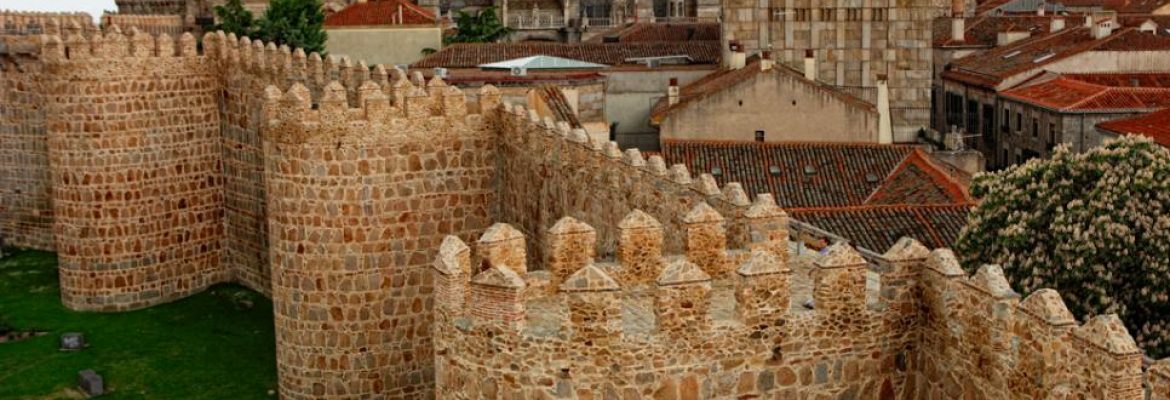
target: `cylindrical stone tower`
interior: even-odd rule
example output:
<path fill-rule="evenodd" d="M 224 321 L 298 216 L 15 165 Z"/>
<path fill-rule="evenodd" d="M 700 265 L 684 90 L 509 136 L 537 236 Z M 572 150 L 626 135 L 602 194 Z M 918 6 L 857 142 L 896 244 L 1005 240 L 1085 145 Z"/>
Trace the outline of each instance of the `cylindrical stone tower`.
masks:
<path fill-rule="evenodd" d="M 181 298 L 230 277 L 221 265 L 222 211 L 217 100 L 218 86 L 213 69 L 196 53 L 195 38 L 185 33 L 178 41 L 166 36 L 154 37 L 134 31 L 125 36 L 115 27 L 108 32 L 88 39 L 73 32 L 63 40 L 49 36 L 43 50 L 46 63 L 46 90 L 49 95 L 47 118 L 55 240 L 59 253 L 62 300 L 67 307 L 77 310 L 118 311 L 140 308 Z"/>

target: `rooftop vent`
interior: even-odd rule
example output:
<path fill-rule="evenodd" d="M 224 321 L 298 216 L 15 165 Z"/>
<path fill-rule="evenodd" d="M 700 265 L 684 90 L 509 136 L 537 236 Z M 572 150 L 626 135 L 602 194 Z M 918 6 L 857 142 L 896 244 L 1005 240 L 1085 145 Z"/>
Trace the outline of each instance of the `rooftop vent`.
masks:
<path fill-rule="evenodd" d="M 712 167 L 711 172 L 712 175 L 715 176 L 720 176 L 723 174 L 723 170 L 719 167 Z"/>
<path fill-rule="evenodd" d="M 879 179 L 877 175 L 872 173 L 866 173 L 865 178 L 866 182 L 871 183 L 877 183 Z"/>
<path fill-rule="evenodd" d="M 781 170 L 778 166 L 772 165 L 773 166 L 769 166 L 769 173 L 773 176 L 778 176 L 780 175 L 782 171 Z"/>
<path fill-rule="evenodd" d="M 816 173 L 816 169 L 815 167 L 810 165 L 806 165 L 804 168 L 804 173 L 807 175 L 812 175 Z"/>

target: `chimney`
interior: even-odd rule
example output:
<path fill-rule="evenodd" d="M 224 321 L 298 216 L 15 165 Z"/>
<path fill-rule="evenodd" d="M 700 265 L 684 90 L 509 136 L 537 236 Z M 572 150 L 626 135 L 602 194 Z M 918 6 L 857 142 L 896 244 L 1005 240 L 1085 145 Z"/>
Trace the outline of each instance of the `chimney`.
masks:
<path fill-rule="evenodd" d="M 815 55 L 813 49 L 808 49 L 805 51 L 804 66 L 804 77 L 809 80 L 815 81 L 817 76 Z"/>
<path fill-rule="evenodd" d="M 1094 26 L 1093 21 L 1093 17 L 1091 13 L 1086 13 L 1084 16 L 1084 27 L 1090 27 Z"/>
<path fill-rule="evenodd" d="M 951 40 L 961 42 L 965 40 L 965 19 L 961 17 L 951 17 Z"/>
<path fill-rule="evenodd" d="M 672 106 L 679 103 L 679 91 L 678 80 L 675 76 L 669 79 L 669 84 L 667 92 L 668 100 L 668 105 Z"/>
<path fill-rule="evenodd" d="M 1004 32 L 999 32 L 997 35 L 997 46 L 1004 46 L 1030 37 L 1030 31 L 1006 31 Z"/>
<path fill-rule="evenodd" d="M 965 13 L 965 0 L 952 0 L 951 5 L 951 16 L 954 18 L 960 18 L 964 17 Z"/>
<path fill-rule="evenodd" d="M 774 64 L 772 57 L 772 51 L 768 50 L 763 51 L 761 56 L 760 67 L 761 71 L 769 71 L 773 68 Z"/>
<path fill-rule="evenodd" d="M 1094 25 L 1091 29 L 1092 34 L 1095 39 L 1102 39 L 1107 37 L 1111 35 L 1113 30 L 1113 26 L 1112 21 L 1103 21 Z"/>
<path fill-rule="evenodd" d="M 892 129 L 892 123 L 890 107 L 888 82 L 886 74 L 879 74 L 877 77 L 877 107 L 879 114 L 879 121 L 878 142 L 881 144 L 893 144 Z"/>
<path fill-rule="evenodd" d="M 731 58 L 729 68 L 734 70 L 743 68 L 746 63 L 746 54 L 741 44 L 737 41 L 731 43 Z"/>
<path fill-rule="evenodd" d="M 1064 18 L 1060 17 L 1056 17 L 1051 20 L 1050 26 L 1050 32 L 1057 32 L 1065 28 L 1065 22 Z"/>
<path fill-rule="evenodd" d="M 1041 3 L 1039 7 L 1037 8 L 1036 15 L 1039 16 L 1045 16 L 1046 14 L 1046 5 L 1042 3 Z"/>

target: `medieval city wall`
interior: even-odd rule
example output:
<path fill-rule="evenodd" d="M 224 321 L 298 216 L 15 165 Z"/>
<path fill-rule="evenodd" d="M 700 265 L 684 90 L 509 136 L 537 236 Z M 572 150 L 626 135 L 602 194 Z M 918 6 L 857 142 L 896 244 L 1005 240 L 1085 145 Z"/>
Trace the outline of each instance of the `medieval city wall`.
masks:
<path fill-rule="evenodd" d="M 45 70 L 39 55 L 41 45 L 40 34 L 60 35 L 63 31 L 88 36 L 96 32 L 90 16 L 84 13 L 53 13 L 0 11 L 0 39 L 13 56 L 0 60 L 0 100 L 5 106 L 0 108 L 0 235 L 8 245 L 47 250 L 53 250 L 51 190 L 45 120 L 46 105 L 43 85 Z"/>
<path fill-rule="evenodd" d="M 506 104 L 500 119 L 499 146 L 499 220 L 513 225 L 531 239 L 528 254 L 531 262 L 537 263 L 544 258 L 543 232 L 551 227 L 561 216 L 571 216 L 593 226 L 599 232 L 595 251 L 602 257 L 612 256 L 616 248 L 618 224 L 624 216 L 635 209 L 642 210 L 662 223 L 666 228 L 677 232 L 684 223 L 683 217 L 696 203 L 707 202 L 728 219 L 728 239 L 733 244 L 743 243 L 745 234 L 740 219 L 751 203 L 740 184 L 732 183 L 720 188 L 709 173 L 693 177 L 685 165 L 679 164 L 668 167 L 660 156 L 645 157 L 636 149 L 620 150 L 616 142 L 601 142 L 591 139 L 582 129 L 569 129 L 567 123 L 539 118 L 535 112 L 520 105 Z M 662 245 L 668 252 L 677 253 L 684 249 L 684 239 L 670 234 Z"/>
<path fill-rule="evenodd" d="M 384 77 L 365 81 L 353 91 L 335 80 L 325 85 L 315 106 L 310 88 L 296 82 L 284 93 L 272 85 L 265 90 L 264 152 L 265 180 L 280 391 L 284 398 L 427 398 L 434 388 L 431 331 L 432 288 L 429 267 L 442 239 L 449 234 L 470 239 L 480 234 L 493 219 L 496 152 L 493 117 L 468 112 L 495 108 L 500 96 L 489 87 L 479 94 L 479 103 L 469 106 L 463 93 L 437 79 L 418 87 L 400 75 L 388 86 L 376 82 Z M 354 106 L 346 98 L 355 93 Z"/>
<path fill-rule="evenodd" d="M 45 70 L 41 89 L 53 99 L 47 103 L 46 122 L 55 237 L 60 266 L 60 279 L 63 302 L 72 309 L 110 311 L 134 309 L 182 298 L 215 283 L 227 281 L 231 277 L 220 261 L 222 238 L 222 182 L 219 172 L 219 139 L 215 69 L 196 53 L 196 39 L 187 33 L 176 40 L 166 36 L 155 37 L 132 30 L 126 36 L 115 28 L 104 35 L 83 36 L 72 31 L 63 38 L 43 35 L 42 58 Z"/>
<path fill-rule="evenodd" d="M 143 15 L 121 14 L 105 14 L 101 16 L 101 26 L 118 26 L 124 30 L 128 30 L 131 26 L 137 29 L 141 32 L 157 35 L 165 34 L 176 37 L 185 32 L 183 18 L 178 15 Z"/>

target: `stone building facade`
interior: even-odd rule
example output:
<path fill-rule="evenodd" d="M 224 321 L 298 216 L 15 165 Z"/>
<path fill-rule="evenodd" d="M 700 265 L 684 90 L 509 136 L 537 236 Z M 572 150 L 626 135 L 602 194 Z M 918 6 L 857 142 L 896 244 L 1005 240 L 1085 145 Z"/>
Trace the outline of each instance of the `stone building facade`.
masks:
<path fill-rule="evenodd" d="M 203 36 L 201 52 L 190 33 L 174 38 L 116 29 L 84 36 L 85 29 L 50 18 L 42 35 L 3 36 L 0 135 L 0 179 L 42 189 L 33 194 L 2 192 L 26 206 L 4 209 L 4 235 L 23 245 L 58 250 L 65 306 L 78 310 L 121 311 L 172 301 L 219 282 L 239 281 L 273 297 L 280 396 L 287 399 L 428 398 L 586 398 L 609 397 L 724 398 L 770 395 L 803 398 L 1030 398 L 1048 393 L 1086 393 L 1095 398 L 1140 399 L 1144 381 L 1159 400 L 1169 399 L 1170 364 L 1162 361 L 1143 374 L 1139 351 L 1117 318 L 1102 315 L 1080 325 L 1064 311 L 1057 295 L 1038 292 L 1020 302 L 995 266 L 985 266 L 968 279 L 947 250 L 930 251 L 908 240 L 869 260 L 842 242 L 812 263 L 788 258 L 785 216 L 768 195 L 750 199 L 739 184 L 715 180 L 588 136 L 563 121 L 538 117 L 524 106 L 501 105 L 499 90 L 485 85 L 473 100 L 444 82 L 216 33 Z M 792 299 L 812 296 L 815 309 L 791 311 Z M 8 221 L 32 221 L 28 230 Z M 477 240 L 474 254 L 462 244 Z"/>
<path fill-rule="evenodd" d="M 888 76 L 894 142 L 916 142 L 918 129 L 929 128 L 930 114 L 933 25 L 935 18 L 946 16 L 952 5 L 934 0 L 893 1 L 877 0 L 854 1 L 791 0 L 730 0 L 722 4 L 723 40 L 736 41 L 750 54 L 771 49 L 777 61 L 799 69 L 815 68 L 817 79 L 828 84 L 858 90 L 876 87 L 878 74 Z M 962 16 L 963 0 L 957 0 L 955 7 Z M 811 51 L 813 62 L 805 62 L 805 55 Z"/>

